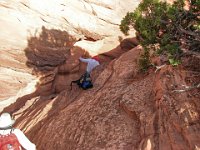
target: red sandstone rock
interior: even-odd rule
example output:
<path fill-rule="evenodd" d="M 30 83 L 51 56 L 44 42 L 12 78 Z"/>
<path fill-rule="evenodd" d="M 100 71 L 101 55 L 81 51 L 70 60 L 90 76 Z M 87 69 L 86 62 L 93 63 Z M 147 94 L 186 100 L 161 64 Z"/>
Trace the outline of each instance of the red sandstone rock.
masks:
<path fill-rule="evenodd" d="M 185 82 L 187 78 L 191 77 L 193 71 L 183 67 L 174 68 L 167 65 L 156 72 L 149 72 L 149 74 L 141 74 L 138 70 L 138 59 L 142 49 L 138 46 L 125 52 L 119 56 L 103 65 L 96 68 L 92 74 L 94 81 L 94 88 L 84 91 L 73 85 L 72 91 L 66 83 L 73 78 L 73 73 L 67 72 L 64 74 L 55 73 L 60 78 L 52 81 L 55 86 L 59 88 L 56 93 L 37 97 L 27 98 L 28 102 L 15 104 L 16 109 L 13 114 L 18 118 L 16 126 L 24 130 L 32 140 L 37 145 L 38 149 L 70 149 L 121 149 L 125 150 L 130 149 L 182 149 L 187 150 L 199 147 L 199 109 L 199 89 L 196 88 L 187 92 L 176 92 L 176 90 L 184 89 L 184 85 L 190 86 L 192 83 Z M 199 78 L 193 79 L 193 83 L 199 82 Z M 12 110 L 14 106 L 6 109 L 8 111 Z"/>
<path fill-rule="evenodd" d="M 21 71 L 19 75 L 11 76 L 10 80 L 24 76 L 23 84 L 24 86 L 33 80 L 30 69 L 26 68 L 25 63 L 31 67 L 38 79 L 35 87 L 33 83 L 26 91 L 19 94 L 15 103 L 4 109 L 4 110 L 12 113 L 16 120 L 15 126 L 25 131 L 28 136 L 37 146 L 38 150 L 48 149 L 51 150 L 89 150 L 97 149 L 128 150 L 137 149 L 148 150 L 152 149 L 167 150 L 175 150 L 179 149 L 188 150 L 199 149 L 200 145 L 199 128 L 199 105 L 200 93 L 199 88 L 191 88 L 189 91 L 187 87 L 192 87 L 200 82 L 199 73 L 199 58 L 192 55 L 183 57 L 183 65 L 178 67 L 174 67 L 167 65 L 161 68 L 155 72 L 155 67 L 145 74 L 139 73 L 138 62 L 141 51 L 141 47 L 137 45 L 136 41 L 132 39 L 127 39 L 111 50 L 100 55 L 101 65 L 96 68 L 91 74 L 94 84 L 94 88 L 85 91 L 80 89 L 75 85 L 70 89 L 70 81 L 76 79 L 85 71 L 85 65 L 76 60 L 81 56 L 89 56 L 90 52 L 86 53 L 86 47 L 79 48 L 73 46 L 74 42 L 67 33 L 54 29 L 50 30 L 43 28 L 44 33 L 37 37 L 29 38 L 27 46 L 25 50 L 26 57 L 19 55 L 12 55 L 11 59 L 3 62 L 5 68 L 9 66 Z M 12 81 L 12 87 L 6 85 L 7 89 L 15 91 L 22 87 Z M 112 1 L 107 1 L 100 4 L 109 9 L 116 6 L 107 4 Z M 88 39 L 92 37 L 95 38 L 100 37 L 96 34 L 92 34 L 82 30 L 85 35 L 89 35 Z M 162 64 L 158 58 L 155 58 L 156 65 Z M 94 5 L 99 5 L 99 1 L 89 1 Z M 13 60 L 20 60 L 15 64 Z M 35 0 L 31 6 L 37 2 Z M 3 56 L 11 56 L 7 54 Z"/>

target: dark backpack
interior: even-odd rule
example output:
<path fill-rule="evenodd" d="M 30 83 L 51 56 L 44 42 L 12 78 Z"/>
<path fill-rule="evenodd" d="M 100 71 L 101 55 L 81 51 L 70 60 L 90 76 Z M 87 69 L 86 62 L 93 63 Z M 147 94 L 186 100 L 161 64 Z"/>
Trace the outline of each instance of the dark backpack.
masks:
<path fill-rule="evenodd" d="M 73 81 L 72 81 L 70 85 L 71 85 L 71 90 L 72 88 L 72 83 L 76 83 L 79 87 L 85 90 L 86 90 L 93 87 L 92 81 L 90 75 L 87 73 L 83 74 L 80 78 L 80 79 Z"/>
<path fill-rule="evenodd" d="M 15 134 L 11 132 L 15 129 L 12 129 L 10 134 L 6 135 L 0 135 L 0 150 L 20 150 L 22 149 L 20 144 Z"/>

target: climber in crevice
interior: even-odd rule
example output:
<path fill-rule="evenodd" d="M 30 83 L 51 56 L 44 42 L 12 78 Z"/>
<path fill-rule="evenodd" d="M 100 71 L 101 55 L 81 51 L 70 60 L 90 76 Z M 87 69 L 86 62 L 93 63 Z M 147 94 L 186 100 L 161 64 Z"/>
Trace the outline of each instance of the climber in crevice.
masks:
<path fill-rule="evenodd" d="M 98 56 L 95 56 L 91 58 L 84 58 L 80 57 L 79 60 L 82 62 L 87 63 L 86 72 L 79 78 L 81 79 L 76 80 L 71 82 L 71 89 L 72 87 L 72 83 L 76 83 L 79 87 L 85 90 L 93 87 L 92 81 L 90 75 L 93 69 L 99 65 L 100 65 L 99 58 Z"/>

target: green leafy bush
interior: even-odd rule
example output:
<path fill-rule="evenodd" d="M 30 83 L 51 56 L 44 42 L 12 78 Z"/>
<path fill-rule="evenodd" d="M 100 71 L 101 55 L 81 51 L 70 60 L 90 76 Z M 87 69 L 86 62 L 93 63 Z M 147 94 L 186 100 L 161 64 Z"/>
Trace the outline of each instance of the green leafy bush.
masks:
<path fill-rule="evenodd" d="M 139 66 L 141 71 L 145 72 L 148 68 L 150 65 L 149 54 L 149 50 L 146 48 L 144 48 L 144 53 L 142 54 L 140 59 L 139 60 Z"/>
<path fill-rule="evenodd" d="M 131 26 L 136 30 L 138 39 L 139 39 L 140 43 L 144 48 L 144 53 L 141 58 L 139 63 L 143 69 L 147 69 L 150 64 L 149 56 L 150 58 L 149 52 L 151 48 L 158 54 L 167 54 L 170 64 L 175 65 L 180 64 L 180 60 L 181 54 L 183 49 L 187 50 L 198 51 L 200 50 L 200 19 L 199 15 L 200 5 L 200 0 L 191 0 L 189 10 L 184 9 L 184 0 L 179 0 L 175 1 L 172 5 L 166 3 L 158 0 L 143 0 L 139 5 L 134 12 L 128 12 L 121 22 L 120 28 L 123 33 L 127 35 Z"/>

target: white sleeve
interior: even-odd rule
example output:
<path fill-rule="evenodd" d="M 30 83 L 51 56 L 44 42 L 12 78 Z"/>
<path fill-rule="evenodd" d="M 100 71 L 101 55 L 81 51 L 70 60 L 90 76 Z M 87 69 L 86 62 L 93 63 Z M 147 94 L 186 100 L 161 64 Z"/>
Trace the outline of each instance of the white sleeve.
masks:
<path fill-rule="evenodd" d="M 83 62 L 87 63 L 91 60 L 89 59 L 85 59 L 81 57 L 78 59 Z"/>
<path fill-rule="evenodd" d="M 34 144 L 31 142 L 29 140 L 22 131 L 18 129 L 14 129 L 13 133 L 17 136 L 18 140 L 22 147 L 26 150 L 36 150 L 36 148 L 35 144 Z"/>

